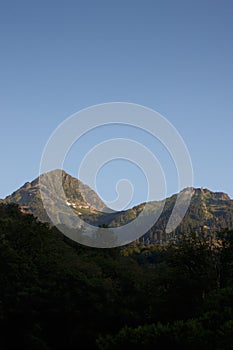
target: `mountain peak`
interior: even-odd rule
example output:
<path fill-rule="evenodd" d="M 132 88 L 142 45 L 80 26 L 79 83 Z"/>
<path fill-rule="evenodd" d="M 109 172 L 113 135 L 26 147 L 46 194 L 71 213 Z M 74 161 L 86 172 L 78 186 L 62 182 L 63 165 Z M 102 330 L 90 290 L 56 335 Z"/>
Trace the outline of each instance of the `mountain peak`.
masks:
<path fill-rule="evenodd" d="M 96 213 L 106 207 L 105 205 L 95 192 L 88 186 L 84 184 L 79 180 L 70 175 L 63 170 L 56 169 L 41 175 L 31 182 L 27 182 L 21 187 L 10 195 L 6 197 L 4 201 L 7 203 L 13 202 L 21 206 L 25 210 L 37 217 L 42 221 L 49 221 L 42 202 L 40 190 L 42 190 L 46 195 L 51 206 L 57 213 L 57 222 L 61 222 L 59 218 L 65 211 L 65 206 L 67 205 L 79 215 Z M 66 203 L 63 203 L 57 190 L 61 175 L 62 186 L 66 197 Z M 59 206 L 59 211 L 57 207 L 57 206 Z"/>
<path fill-rule="evenodd" d="M 202 187 L 200 188 L 193 188 L 193 195 L 201 195 L 205 197 L 213 197 L 219 200 L 231 200 L 231 199 L 228 194 L 227 194 L 223 192 L 214 192 L 206 188 L 202 188 Z"/>

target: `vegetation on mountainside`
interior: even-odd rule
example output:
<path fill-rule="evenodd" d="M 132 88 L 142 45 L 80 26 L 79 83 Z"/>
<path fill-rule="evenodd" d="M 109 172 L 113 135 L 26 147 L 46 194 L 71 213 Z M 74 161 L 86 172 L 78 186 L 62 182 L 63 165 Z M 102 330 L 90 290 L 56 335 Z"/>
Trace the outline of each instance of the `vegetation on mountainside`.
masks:
<path fill-rule="evenodd" d="M 16 205 L 0 204 L 0 319 L 1 347 L 5 350 L 11 349 L 16 345 L 21 348 L 33 350 L 48 350 L 85 348 L 106 350 L 115 349 L 163 349 L 172 344 L 181 349 L 232 349 L 233 311 L 233 232 L 227 231 L 223 232 L 219 244 L 214 247 L 203 239 L 199 239 L 196 235 L 183 235 L 177 244 L 170 244 L 166 246 L 147 245 L 140 243 L 113 249 L 97 249 L 84 247 L 71 241 L 54 228 L 50 228 L 45 224 L 37 222 L 33 216 L 22 214 Z"/>

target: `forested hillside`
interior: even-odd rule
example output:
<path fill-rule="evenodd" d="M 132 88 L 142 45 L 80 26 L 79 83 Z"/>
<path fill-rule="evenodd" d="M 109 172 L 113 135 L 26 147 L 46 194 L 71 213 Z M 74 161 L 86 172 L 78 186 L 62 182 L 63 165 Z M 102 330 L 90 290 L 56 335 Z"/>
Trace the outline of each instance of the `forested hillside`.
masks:
<path fill-rule="evenodd" d="M 8 350 L 14 347 L 33 350 L 84 349 L 88 347 L 92 349 L 165 349 L 169 346 L 176 346 L 180 349 L 233 349 L 233 232 L 224 232 L 215 246 L 191 236 L 182 236 L 178 244 L 161 247 L 154 245 L 132 244 L 123 248 L 105 249 L 96 249 L 84 247 L 69 240 L 55 229 L 36 221 L 33 216 L 21 213 L 16 205 L 0 204 L 0 317 L 1 349 Z"/>

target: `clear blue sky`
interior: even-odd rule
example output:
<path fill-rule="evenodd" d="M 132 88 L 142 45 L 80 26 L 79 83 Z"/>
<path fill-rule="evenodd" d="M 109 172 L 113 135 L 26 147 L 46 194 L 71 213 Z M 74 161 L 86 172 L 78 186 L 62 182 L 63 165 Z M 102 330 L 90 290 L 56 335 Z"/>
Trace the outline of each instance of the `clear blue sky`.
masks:
<path fill-rule="evenodd" d="M 0 145 L 1 149 L 0 198 L 5 197 L 27 181 L 37 177 L 42 150 L 53 130 L 66 118 L 80 109 L 103 102 L 116 101 L 134 102 L 155 109 L 168 119 L 177 129 L 183 137 L 190 152 L 194 168 L 195 186 L 208 188 L 215 191 L 225 191 L 233 198 L 232 174 L 233 170 L 233 21 L 233 1 L 200 0 L 119 1 L 44 1 L 7 1 L 2 0 L 0 6 L 0 104 L 1 130 Z M 109 176 L 107 169 L 103 169 L 99 184 L 110 198 L 113 194 Z M 176 192 L 176 175 L 172 176 L 172 164 L 168 171 L 168 194 Z M 68 172 L 75 174 L 79 157 L 68 157 L 66 164 Z M 137 191 L 133 204 L 144 200 L 144 184 Z M 125 166 L 121 163 L 110 172 L 121 176 Z M 81 154 L 86 146 L 80 144 L 75 151 Z M 133 166 L 128 166 L 128 173 L 134 174 Z M 165 173 L 167 164 L 162 157 Z M 135 181 L 141 181 L 141 173 Z M 142 137 L 146 144 L 148 139 Z"/>

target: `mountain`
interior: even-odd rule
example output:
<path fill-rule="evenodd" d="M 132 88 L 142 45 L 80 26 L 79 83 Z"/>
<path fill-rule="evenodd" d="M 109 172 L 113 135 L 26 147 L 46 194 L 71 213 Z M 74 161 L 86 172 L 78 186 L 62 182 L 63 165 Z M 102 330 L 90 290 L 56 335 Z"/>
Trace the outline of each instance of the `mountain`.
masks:
<path fill-rule="evenodd" d="M 44 208 L 41 197 L 40 188 L 41 185 L 45 195 L 47 193 L 50 208 L 56 213 L 56 223 L 61 222 L 61 216 L 66 214 L 67 205 L 78 215 L 82 215 L 86 216 L 96 214 L 105 208 L 105 205 L 95 192 L 88 186 L 84 184 L 79 180 L 73 177 L 62 170 L 54 170 L 50 172 L 43 174 L 31 182 L 27 182 L 20 188 L 4 199 L 4 203 L 16 203 L 21 207 L 21 211 L 32 214 L 40 221 L 45 222 L 51 222 Z M 60 179 L 61 175 L 63 188 L 66 198 L 66 203 L 63 203 L 57 190 Z M 54 189 L 51 196 L 51 183 Z M 57 210 L 58 206 L 60 210 Z"/>
<path fill-rule="evenodd" d="M 233 229 L 233 202 L 227 194 L 222 192 L 213 192 L 207 189 L 199 188 L 193 188 L 191 201 L 187 211 L 183 219 L 174 231 L 170 233 L 166 233 L 166 228 L 176 202 L 178 194 L 176 194 L 166 199 L 163 210 L 159 218 L 155 224 L 146 234 L 142 239 L 150 242 L 162 242 L 175 237 L 183 232 L 188 233 L 195 232 L 198 234 L 215 235 L 215 233 L 226 228 Z M 109 220 L 107 223 L 108 227 L 117 226 L 135 219 L 139 213 L 143 210 L 145 204 L 141 204 L 126 211 L 115 214 L 114 218 Z M 148 207 L 155 208 L 161 204 L 161 200 L 160 202 L 150 202 Z M 175 220 L 180 220 L 178 216 Z"/>
<path fill-rule="evenodd" d="M 96 226 L 113 227 L 118 227 L 126 224 L 135 219 L 143 210 L 145 203 L 143 203 L 127 210 L 119 212 L 107 211 L 105 205 L 95 192 L 79 180 L 71 176 L 62 170 L 55 170 L 48 173 L 41 175 L 41 182 L 38 178 L 31 182 L 25 183 L 21 188 L 5 198 L 4 203 L 17 203 L 21 208 L 22 212 L 31 213 L 41 221 L 50 222 L 42 203 L 40 191 L 40 186 L 42 186 L 48 200 L 49 206 L 55 217 L 56 224 L 64 221 L 64 217 L 67 216 L 67 205 L 73 210 L 76 215 L 81 216 L 86 221 Z M 213 192 L 207 189 L 199 188 L 192 188 L 192 196 L 190 204 L 185 216 L 181 222 L 174 231 L 170 233 L 166 233 L 166 227 L 177 199 L 178 194 L 175 194 L 165 200 L 165 204 L 162 212 L 159 218 L 153 227 L 146 233 L 142 239 L 148 242 L 162 243 L 168 239 L 174 238 L 182 232 L 190 233 L 195 232 L 198 234 L 215 235 L 215 233 L 225 228 L 233 229 L 233 202 L 227 194 L 220 192 Z M 155 213 L 164 201 L 155 201 L 147 204 L 147 210 L 151 216 Z M 61 199 L 59 193 L 54 190 L 51 196 L 51 188 L 58 189 L 58 182 L 60 174 L 62 177 L 62 183 L 66 199 L 66 203 Z M 179 213 L 175 219 L 180 222 Z M 64 222 L 68 221 L 68 216 Z"/>

